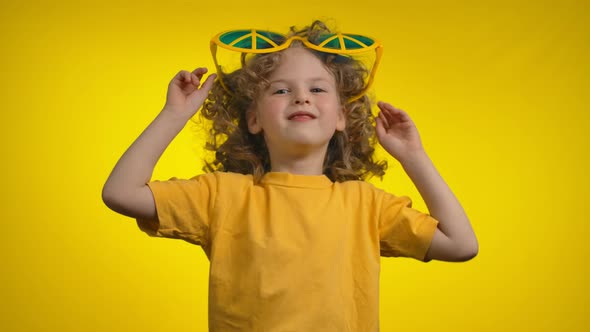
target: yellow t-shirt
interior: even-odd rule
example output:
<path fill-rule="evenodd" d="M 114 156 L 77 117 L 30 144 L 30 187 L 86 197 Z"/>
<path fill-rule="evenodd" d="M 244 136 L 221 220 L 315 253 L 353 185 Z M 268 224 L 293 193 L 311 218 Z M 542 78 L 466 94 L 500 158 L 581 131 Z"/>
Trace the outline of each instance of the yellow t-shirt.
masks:
<path fill-rule="evenodd" d="M 362 181 L 333 182 L 324 176 L 308 176 L 274 172 L 268 173 L 255 185 L 251 175 L 215 172 L 198 176 L 189 180 L 154 181 L 149 184 L 154 196 L 159 221 L 138 220 L 138 226 L 150 236 L 177 238 L 202 246 L 210 262 L 209 291 L 209 329 L 215 331 L 377 331 L 379 327 L 378 308 L 380 256 L 404 256 L 424 260 L 438 222 L 428 215 L 412 209 L 408 197 L 396 197 Z"/>

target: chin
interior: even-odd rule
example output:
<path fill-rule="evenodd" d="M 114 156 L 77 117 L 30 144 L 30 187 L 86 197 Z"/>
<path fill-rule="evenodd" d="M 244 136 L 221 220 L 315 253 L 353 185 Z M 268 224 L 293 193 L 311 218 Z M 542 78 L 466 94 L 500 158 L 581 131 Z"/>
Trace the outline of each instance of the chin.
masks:
<path fill-rule="evenodd" d="M 301 139 L 297 139 L 299 140 L 293 141 L 291 142 L 291 146 L 293 149 L 300 150 L 308 150 L 323 149 L 327 148 L 329 141 L 307 140 Z"/>

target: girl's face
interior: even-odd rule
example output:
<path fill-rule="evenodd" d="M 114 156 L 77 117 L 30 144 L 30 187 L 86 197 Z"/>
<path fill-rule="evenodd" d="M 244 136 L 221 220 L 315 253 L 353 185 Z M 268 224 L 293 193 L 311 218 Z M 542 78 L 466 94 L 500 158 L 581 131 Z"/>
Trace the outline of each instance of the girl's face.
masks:
<path fill-rule="evenodd" d="M 262 132 L 270 153 L 277 151 L 284 153 L 285 149 L 296 149 L 291 151 L 314 149 L 326 149 L 329 142 L 336 130 L 341 131 L 345 129 L 345 118 L 337 89 L 335 80 L 333 76 L 318 58 L 303 47 L 291 47 L 282 52 L 279 65 L 269 78 L 270 86 L 265 90 L 261 91 L 256 101 L 247 114 L 249 132 L 253 134 Z"/>

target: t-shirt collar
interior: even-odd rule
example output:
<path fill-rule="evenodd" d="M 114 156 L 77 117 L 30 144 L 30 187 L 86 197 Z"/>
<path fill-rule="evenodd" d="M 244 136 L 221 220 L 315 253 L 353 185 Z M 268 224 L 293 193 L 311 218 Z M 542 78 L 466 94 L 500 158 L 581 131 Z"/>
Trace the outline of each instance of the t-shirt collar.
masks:
<path fill-rule="evenodd" d="M 273 185 L 290 187 L 309 188 L 326 188 L 332 186 L 333 182 L 325 175 L 305 175 L 295 174 L 284 172 L 268 172 L 261 179 L 260 183 L 264 185 Z"/>

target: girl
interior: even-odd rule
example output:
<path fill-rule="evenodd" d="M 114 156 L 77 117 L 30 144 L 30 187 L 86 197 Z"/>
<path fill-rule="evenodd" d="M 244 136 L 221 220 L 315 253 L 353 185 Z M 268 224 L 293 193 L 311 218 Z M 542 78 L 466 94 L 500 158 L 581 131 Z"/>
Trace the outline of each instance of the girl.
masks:
<path fill-rule="evenodd" d="M 162 111 L 119 160 L 103 188 L 103 201 L 114 211 L 137 219 L 139 227 L 149 235 L 181 239 L 202 246 L 210 261 L 209 292 L 209 326 L 211 331 L 373 331 L 379 330 L 378 308 L 379 256 L 403 256 L 423 260 L 465 261 L 475 256 L 478 250 L 477 240 L 462 207 L 438 173 L 423 148 L 416 128 L 406 113 L 384 102 L 377 103 L 380 110 L 374 126 L 366 91 L 374 73 L 370 73 L 343 47 L 330 46 L 329 40 L 366 40 L 361 36 L 333 34 L 319 21 L 286 37 L 263 31 L 239 31 L 216 36 L 212 47 L 214 58 L 217 45 L 238 48 L 244 54 L 242 69 L 226 74 L 216 62 L 219 75 L 211 75 L 201 82 L 207 70 L 180 71 L 169 84 L 166 103 Z M 212 121 L 211 133 L 207 148 L 215 151 L 215 159 L 207 164 L 206 173 L 187 180 L 150 181 L 155 164 L 168 145 L 202 105 L 202 116 Z M 367 176 L 384 174 L 385 164 L 374 161 L 372 144 L 375 134 L 383 148 L 399 161 L 422 195 L 431 215 L 414 210 L 409 199 L 384 192 L 363 181 Z M 238 45 L 249 38 L 248 45 Z"/>

